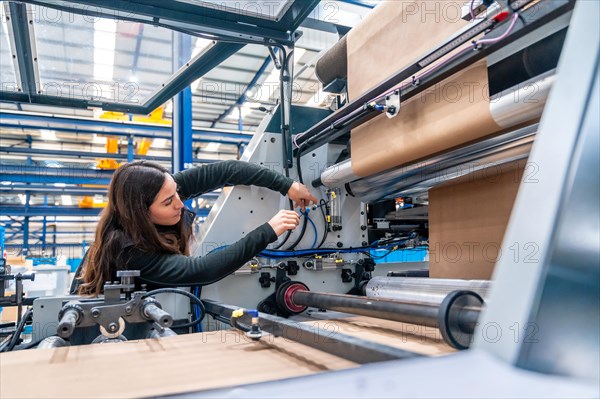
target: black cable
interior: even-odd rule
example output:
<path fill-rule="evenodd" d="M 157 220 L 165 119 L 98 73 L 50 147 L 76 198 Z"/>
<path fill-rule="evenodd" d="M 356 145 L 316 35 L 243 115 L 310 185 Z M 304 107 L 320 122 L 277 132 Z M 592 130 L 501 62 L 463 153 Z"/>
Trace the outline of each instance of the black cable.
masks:
<path fill-rule="evenodd" d="M 327 207 L 327 202 L 322 199 L 319 202 L 320 207 L 324 222 L 324 231 L 322 239 L 320 243 L 317 247 L 317 248 L 321 248 L 325 241 L 328 235 L 329 229 L 329 224 L 326 213 L 324 209 L 325 208 Z"/>
<path fill-rule="evenodd" d="M 305 216 L 302 228 L 300 233 L 298 237 L 294 243 L 289 247 L 285 250 L 287 251 L 290 251 L 294 249 L 299 243 L 302 240 L 306 230 L 308 222 L 308 218 Z"/>
<path fill-rule="evenodd" d="M 295 254 L 290 256 L 296 257 L 310 257 L 316 255 L 320 255 L 322 256 L 331 253 L 336 253 L 342 251 L 347 251 L 354 250 L 358 253 L 369 254 L 364 251 L 369 250 L 376 250 L 385 249 L 391 245 L 400 244 L 407 239 L 400 237 L 398 238 L 390 239 L 389 241 L 373 244 L 363 247 L 325 248 L 320 248 L 320 252 L 318 251 L 311 254 L 307 254 L 299 255 Z M 291 257 L 285 254 L 280 254 L 282 255 L 266 256 L 273 258 L 286 258 Z M 275 252 L 285 253 L 286 252 L 296 252 L 291 250 L 280 250 Z M 391 250 L 401 249 L 405 249 L 403 248 L 398 248 Z M 304 252 L 311 251 L 309 250 L 304 250 Z M 270 250 L 266 250 L 267 252 Z M 322 252 L 327 251 L 329 252 Z"/>
<path fill-rule="evenodd" d="M 273 248 L 273 250 L 276 250 L 282 247 L 288 240 L 291 235 L 291 230 L 287 230 L 284 238 L 278 245 Z M 293 204 L 292 200 L 289 200 L 289 206 L 290 210 L 293 210 Z"/>
<path fill-rule="evenodd" d="M 10 341 L 7 346 L 2 349 L 1 352 L 8 352 L 13 350 L 20 336 L 24 329 L 25 325 L 29 318 L 33 315 L 33 309 L 28 309 L 18 325 Z"/>
<path fill-rule="evenodd" d="M 283 46 L 277 46 L 281 52 L 280 59 L 281 66 L 279 79 L 280 103 L 281 132 L 282 140 L 283 160 L 285 175 L 287 177 L 289 177 L 288 155 L 288 150 L 286 140 L 286 130 L 285 117 L 286 117 L 284 101 L 285 101 L 285 97 L 284 78 L 285 73 L 287 64 L 287 52 Z"/>
<path fill-rule="evenodd" d="M 201 316 L 202 310 L 198 305 L 194 303 L 190 300 L 190 305 L 193 310 L 194 316 L 195 318 L 199 318 Z M 194 286 L 192 290 L 194 294 L 194 296 L 200 300 L 201 290 L 202 292 L 202 286 Z M 198 332 L 202 332 L 201 326 L 199 322 L 196 326 L 195 331 Z"/>
<path fill-rule="evenodd" d="M 301 165 L 300 161 L 303 148 L 303 145 L 301 145 L 301 146 L 297 148 L 296 161 L 296 165 L 299 182 L 302 184 L 304 184 L 303 179 Z"/>
<path fill-rule="evenodd" d="M 191 299 L 194 303 L 200 307 L 201 311 L 201 315 L 191 322 L 180 325 L 172 326 L 178 328 L 184 328 L 191 327 L 199 323 L 205 318 L 206 310 L 201 300 L 192 294 L 184 290 L 175 288 L 161 288 L 159 289 L 153 290 L 146 293 L 142 298 L 146 298 L 150 296 L 162 293 L 173 293 L 182 295 L 186 296 Z"/>

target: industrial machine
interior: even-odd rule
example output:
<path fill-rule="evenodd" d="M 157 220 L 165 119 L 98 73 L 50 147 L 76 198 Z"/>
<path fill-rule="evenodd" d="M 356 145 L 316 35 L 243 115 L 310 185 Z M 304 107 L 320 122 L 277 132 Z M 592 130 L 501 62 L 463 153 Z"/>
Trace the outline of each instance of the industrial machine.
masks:
<path fill-rule="evenodd" d="M 319 66 L 324 86 L 338 94 L 337 109 L 324 113 L 290 105 L 291 74 L 284 51 L 280 52 L 282 102 L 263 122 L 241 159 L 268 167 L 310 185 L 320 203 L 301 212 L 302 224 L 224 280 L 202 288 L 205 337 L 229 326 L 245 331 L 255 353 L 266 345 L 264 336 L 280 338 L 338 357 L 362 366 L 279 381 L 234 383 L 181 395 L 197 397 L 258 397 L 287 396 L 382 397 L 514 396 L 523 397 L 597 397 L 600 368 L 598 353 L 600 276 L 598 206 L 599 59 L 598 3 L 590 1 L 472 1 L 463 10 L 460 29 L 393 73 L 379 77 L 377 84 L 361 91 L 352 86 L 359 76 L 381 73 L 376 68 L 357 75 L 340 69 L 335 54 L 327 57 L 333 64 Z M 535 173 L 517 181 L 518 191 L 499 245 L 503 256 L 494 257 L 492 278 L 432 278 L 434 261 L 377 263 L 378 258 L 400 251 L 432 250 L 434 198 L 431 191 L 445 184 L 461 182 L 475 174 L 521 162 L 534 167 Z M 204 255 L 234 242 L 290 203 L 277 194 L 258 187 L 236 187 L 223 190 L 201 230 L 194 254 Z M 129 284 L 110 287 L 104 304 L 60 300 L 62 322 L 57 334 L 69 335 L 74 327 L 99 323 L 112 340 L 123 329 L 118 317 L 93 321 L 94 309 L 134 306 L 136 321 L 145 319 L 167 328 L 171 319 L 143 294 L 120 297 Z M 435 93 L 465 71 L 482 73 L 488 101 L 470 101 L 451 110 L 450 141 L 438 123 L 450 100 L 437 101 Z M 176 319 L 190 316 L 189 296 L 163 307 Z M 352 38 L 333 49 L 349 61 L 361 47 Z M 474 226 L 465 223 L 464 229 L 485 233 L 485 221 Z M 515 249 L 534 248 L 534 254 L 514 255 Z M 396 18 L 410 18 L 414 10 L 405 8 Z M 421 127 L 429 112 L 437 116 L 426 122 L 434 128 Z M 443 348 L 433 356 L 424 346 Z M 423 385 L 424 377 L 437 383 Z M 478 207 L 475 201 L 461 206 Z"/>

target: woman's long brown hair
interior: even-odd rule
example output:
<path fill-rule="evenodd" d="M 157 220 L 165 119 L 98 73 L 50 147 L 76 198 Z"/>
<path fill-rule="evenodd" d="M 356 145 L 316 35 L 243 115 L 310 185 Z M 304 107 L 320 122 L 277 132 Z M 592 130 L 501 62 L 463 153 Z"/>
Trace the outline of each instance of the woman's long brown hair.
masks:
<path fill-rule="evenodd" d="M 161 165 L 146 161 L 137 161 L 120 166 L 114 173 L 108 191 L 108 204 L 101 214 L 95 234 L 95 240 L 89 251 L 82 275 L 83 282 L 78 290 L 81 295 L 97 295 L 102 293 L 104 283 L 114 278 L 117 270 L 124 269 L 122 257 L 124 243 L 130 243 L 138 249 L 148 252 L 156 252 L 177 253 L 189 255 L 189 241 L 192 231 L 190 223 L 185 222 L 182 208 L 182 218 L 173 228 L 173 234 L 161 235 L 150 219 L 149 209 L 163 185 L 169 171 Z"/>

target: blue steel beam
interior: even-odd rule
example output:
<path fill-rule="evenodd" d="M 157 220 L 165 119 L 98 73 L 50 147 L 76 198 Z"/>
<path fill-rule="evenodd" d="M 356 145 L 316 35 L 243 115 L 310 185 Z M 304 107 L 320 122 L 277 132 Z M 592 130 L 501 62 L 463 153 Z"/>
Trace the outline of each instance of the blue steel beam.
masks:
<path fill-rule="evenodd" d="M 24 122 L 28 122 L 27 126 L 35 126 L 30 123 L 61 124 L 87 126 L 98 128 L 107 128 L 112 130 L 105 132 L 101 130 L 95 131 L 90 130 L 89 133 L 118 135 L 119 134 L 133 134 L 140 137 L 160 137 L 153 134 L 163 133 L 163 138 L 170 138 L 171 126 L 146 124 L 126 121 L 113 121 L 50 115 L 38 115 L 18 112 L 0 111 L 0 124 L 2 119 L 13 120 L 19 124 Z M 245 134 L 235 131 L 201 129 L 197 128 L 193 130 L 193 134 L 199 136 L 204 139 L 227 140 L 242 142 L 249 142 L 253 134 Z M 50 125 L 43 125 L 38 128 L 45 129 L 55 129 Z M 142 136 L 143 132 L 148 132 L 149 136 Z"/>
<path fill-rule="evenodd" d="M 49 220 L 48 223 L 51 227 L 53 224 L 60 223 L 97 223 L 99 219 L 60 219 L 56 220 Z M 42 217 L 40 218 L 46 217 L 43 215 L 41 216 L 34 216 L 30 217 L 31 224 L 32 223 L 42 223 L 42 220 L 38 220 L 35 218 Z M 13 229 L 20 230 L 22 226 L 12 226 Z M 0 221 L 0 223 L 5 224 L 5 221 Z"/>
<path fill-rule="evenodd" d="M 28 206 L 30 207 L 22 206 L 2 206 L 0 209 L 0 215 L 5 216 L 22 216 L 26 217 L 37 216 L 98 216 L 101 210 L 100 208 L 80 208 L 76 206 Z"/>
<path fill-rule="evenodd" d="M 81 134 L 95 134 L 111 136 L 125 137 L 133 135 L 134 137 L 147 138 L 163 138 L 170 140 L 171 136 L 160 134 L 134 133 L 107 131 L 101 131 L 86 129 L 75 128 L 53 127 L 21 124 L 5 123 L 0 122 L 0 127 L 21 129 L 40 130 L 42 129 L 68 133 Z M 216 143 L 228 145 L 234 145 L 247 144 L 250 140 L 250 138 L 243 140 L 230 140 L 225 137 L 211 136 L 215 138 L 211 138 L 194 137 L 191 141 L 201 143 Z"/>
<path fill-rule="evenodd" d="M 61 157 L 80 158 L 84 159 L 91 158 L 98 158 L 103 159 L 105 158 L 127 160 L 127 154 L 118 154 L 95 152 L 69 151 L 67 150 L 55 150 L 31 148 L 15 147 L 10 147 L 2 146 L 0 149 L 0 153 L 9 153 L 33 155 L 45 155 L 58 158 Z M 135 156 L 134 159 L 142 159 L 160 162 L 166 162 L 170 161 L 170 157 L 144 156 Z M 203 161 L 198 160 L 201 164 Z"/>
<path fill-rule="evenodd" d="M 0 91 L 0 101 L 17 103 L 46 105 L 82 109 L 88 109 L 91 107 L 95 107 L 110 111 L 120 112 L 144 115 L 148 114 L 152 111 L 141 105 L 134 105 L 130 103 L 117 103 L 105 102 L 97 100 L 89 100 L 81 99 L 65 96 L 65 97 L 40 94 L 36 94 L 28 95 L 23 93 Z"/>
<path fill-rule="evenodd" d="M 10 173 L 29 174 L 40 176 L 59 176 L 80 177 L 100 179 L 103 178 L 109 180 L 113 173 L 112 170 L 85 168 L 78 168 L 69 166 L 67 167 L 50 167 L 44 166 L 24 165 L 0 164 L 0 174 Z"/>
<path fill-rule="evenodd" d="M 172 172 L 178 172 L 193 167 L 192 138 L 192 98 L 191 87 L 188 85 L 173 98 L 172 135 L 171 141 L 172 145 Z M 191 37 L 180 33 L 175 36 L 174 40 L 175 54 L 174 61 L 177 67 L 182 67 L 191 56 Z"/>
<path fill-rule="evenodd" d="M 79 242 L 77 243 L 47 243 L 46 242 L 45 247 L 81 247 L 83 243 Z M 17 244 L 7 244 L 4 246 L 8 249 L 21 249 L 23 245 Z M 41 245 L 35 244 L 31 246 L 31 253 L 36 253 L 37 247 L 41 247 Z"/>
<path fill-rule="evenodd" d="M 80 208 L 76 206 L 11 206 L 13 205 L 5 206 L 3 205 L 0 209 L 0 216 L 24 216 L 25 218 L 39 216 L 37 217 L 50 216 L 76 216 L 80 217 L 91 216 L 98 216 L 102 209 L 103 208 Z M 210 209 L 204 208 L 199 210 L 197 216 L 207 216 Z M 49 221 L 50 225 L 53 222 Z"/>
<path fill-rule="evenodd" d="M 338 0 L 339 2 L 354 5 L 360 6 L 366 8 L 372 9 L 377 5 L 375 3 L 359 0 Z"/>
<path fill-rule="evenodd" d="M 212 128 L 219 122 L 229 115 L 236 107 L 240 107 L 247 99 L 247 92 L 252 89 L 253 89 L 271 62 L 272 58 L 270 56 L 265 59 L 263 63 L 255 75 L 247 86 L 244 90 L 242 94 L 238 99 L 238 100 L 219 116 L 216 120 L 212 122 L 211 127 Z"/>
<path fill-rule="evenodd" d="M 3 174 L 0 178 L 4 181 L 23 183 L 53 183 L 76 184 L 83 184 L 106 185 L 110 183 L 110 179 L 99 179 L 78 177 L 62 176 L 44 176 L 20 174 Z"/>
<path fill-rule="evenodd" d="M 103 158 L 127 160 L 128 156 L 127 154 L 117 154 L 93 152 L 70 151 L 66 150 L 55 150 L 31 148 L 15 147 L 0 147 L 0 153 L 8 153 L 34 155 L 45 155 L 55 157 L 67 157 L 84 159 L 93 158 Z M 159 162 L 170 162 L 172 157 L 146 156 L 134 155 L 134 159 L 141 159 Z M 204 164 L 218 162 L 218 160 L 206 159 L 196 159 L 196 158 L 191 161 L 195 164 Z"/>
<path fill-rule="evenodd" d="M 24 194 L 28 192 L 32 194 L 59 195 L 85 196 L 102 195 L 107 195 L 107 189 L 99 188 L 75 187 L 49 187 L 45 185 L 15 184 L 7 186 L 0 186 L 0 194 Z M 200 197 L 204 199 L 214 199 L 218 197 L 218 193 L 206 193 Z M 0 180 L 4 179 L 0 176 Z"/>
<path fill-rule="evenodd" d="M 98 188 L 76 187 L 55 187 L 44 185 L 16 184 L 5 186 L 0 186 L 0 194 L 24 194 L 27 192 L 34 194 L 61 195 L 86 196 L 103 195 L 107 195 L 107 189 Z M 0 181 L 2 178 L 0 175 Z"/>

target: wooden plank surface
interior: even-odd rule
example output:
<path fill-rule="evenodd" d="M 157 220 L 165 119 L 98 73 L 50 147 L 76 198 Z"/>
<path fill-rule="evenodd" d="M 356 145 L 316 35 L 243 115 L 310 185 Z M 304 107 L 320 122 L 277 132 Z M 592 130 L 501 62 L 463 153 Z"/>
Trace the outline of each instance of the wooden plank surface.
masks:
<path fill-rule="evenodd" d="M 267 335 L 259 342 L 254 342 L 237 332 L 229 330 L 156 339 L 135 341 L 115 344 L 104 344 L 40 350 L 30 350 L 0 354 L 0 398 L 106 398 L 125 397 L 132 398 L 165 395 L 212 389 L 300 376 L 326 371 L 356 367 L 354 363 L 284 339 Z"/>
<path fill-rule="evenodd" d="M 330 334 L 340 333 L 357 337 L 366 340 L 394 347 L 427 356 L 438 356 L 452 353 L 456 350 L 446 344 L 437 328 L 423 326 L 362 316 L 355 316 L 334 312 L 327 312 L 323 313 L 313 312 L 313 317 L 303 318 L 303 322 L 310 324 L 315 328 Z"/>

